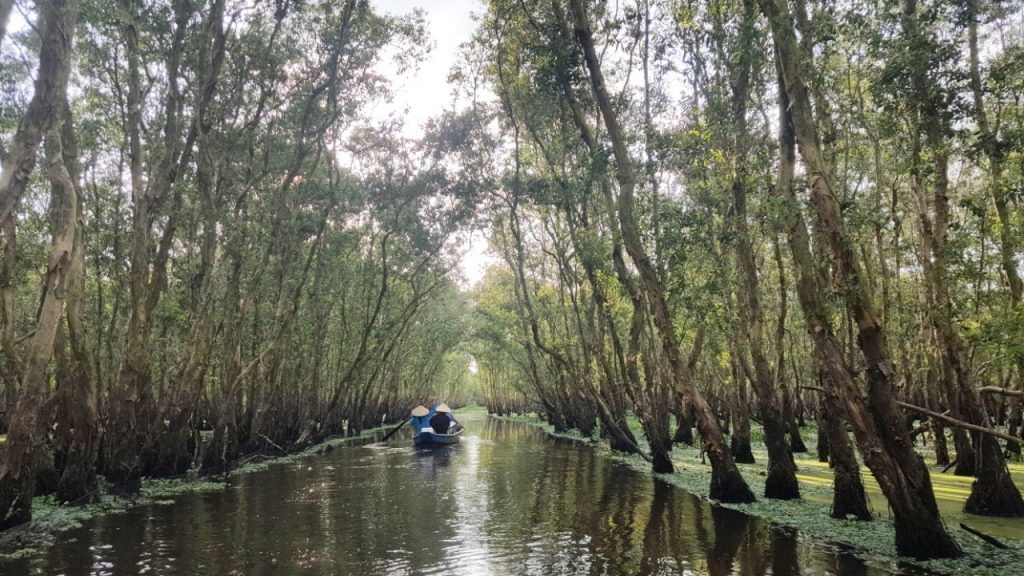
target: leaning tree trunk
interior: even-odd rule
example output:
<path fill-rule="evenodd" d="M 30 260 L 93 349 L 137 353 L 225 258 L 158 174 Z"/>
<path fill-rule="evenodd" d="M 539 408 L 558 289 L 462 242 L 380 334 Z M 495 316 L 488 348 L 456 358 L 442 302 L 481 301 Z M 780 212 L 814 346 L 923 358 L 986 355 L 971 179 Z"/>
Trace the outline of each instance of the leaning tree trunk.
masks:
<path fill-rule="evenodd" d="M 833 518 L 844 519 L 851 517 L 866 521 L 872 520 L 873 516 L 869 508 L 860 472 L 860 467 L 847 433 L 843 417 L 843 405 L 835 393 L 835 387 L 827 383 L 828 375 L 823 370 L 820 380 L 826 384 L 826 391 L 823 395 L 823 405 L 825 429 L 820 432 L 828 437 L 828 445 L 831 451 L 831 459 L 834 470 L 833 497 L 831 514 Z"/>
<path fill-rule="evenodd" d="M 56 448 L 60 455 L 59 462 L 60 476 L 56 490 L 58 499 L 63 502 L 75 501 L 85 497 L 95 497 L 97 487 L 96 464 L 101 434 L 96 379 L 93 373 L 92 355 L 84 315 L 84 261 L 85 255 L 83 214 L 83 199 L 77 187 L 78 175 L 77 150 L 70 108 L 65 101 L 61 134 L 63 158 L 76 193 L 78 223 L 75 228 L 75 239 L 69 267 L 65 301 L 68 332 L 71 352 L 70 361 L 58 386 L 58 394 L 55 439 Z"/>
<path fill-rule="evenodd" d="M 735 247 L 738 270 L 737 300 L 742 339 L 749 351 L 753 362 L 752 370 L 747 364 L 743 350 L 737 350 L 736 354 L 747 373 L 758 401 L 768 455 L 767 474 L 765 481 L 765 497 L 786 500 L 800 498 L 795 464 L 786 439 L 789 412 L 784 408 L 789 405 L 784 396 L 780 408 L 777 390 L 782 367 L 773 372 L 764 347 L 763 314 L 760 304 L 758 277 L 753 247 L 747 220 L 747 104 L 753 53 L 754 24 L 756 14 L 753 0 L 745 0 L 743 24 L 740 33 L 742 44 L 739 56 L 740 71 L 733 85 L 732 111 L 734 134 L 732 143 L 734 171 L 732 186 Z"/>
<path fill-rule="evenodd" d="M 820 150 L 818 134 L 800 64 L 805 61 L 798 47 L 788 6 L 784 0 L 758 0 L 772 29 L 780 75 L 780 109 L 782 132 L 780 175 L 786 174 L 786 183 L 781 188 L 785 200 L 790 247 L 798 273 L 798 293 L 806 322 L 820 359 L 844 404 L 866 465 L 870 468 L 892 507 L 898 554 L 921 558 L 958 557 L 964 553 L 942 524 L 926 465 L 914 450 L 903 426 L 891 381 L 894 369 L 888 356 L 884 332 L 875 319 L 857 261 L 848 240 L 832 182 L 834 178 Z M 792 183 L 793 147 L 798 142 L 804 160 L 819 228 L 826 239 L 848 308 L 858 328 L 860 347 L 865 360 L 869 394 L 867 402 L 846 365 L 821 297 L 806 226 Z"/>
<path fill-rule="evenodd" d="M 950 404 L 959 403 L 960 416 L 968 423 L 988 428 L 992 425 L 973 381 L 973 375 L 965 345 L 953 321 L 953 305 L 947 273 L 948 249 L 947 237 L 950 220 L 948 169 L 949 144 L 945 132 L 951 129 L 934 97 L 922 68 L 915 68 L 911 104 L 917 107 L 919 126 L 925 136 L 932 162 L 930 203 L 925 191 L 925 182 L 919 170 L 914 170 L 913 183 L 919 198 L 919 216 L 926 248 L 924 261 L 925 279 L 930 284 L 935 303 L 929 314 L 941 344 L 944 365 L 948 367 L 947 377 L 952 380 Z M 1024 517 L 1024 499 L 1013 482 L 997 438 L 990 435 L 971 431 L 972 444 L 977 448 L 976 479 L 964 507 L 965 512 L 998 517 Z M 920 37 L 916 0 L 905 0 L 903 18 L 904 33 L 913 40 Z M 963 454 L 958 454 L 959 463 L 964 464 Z"/>
<path fill-rule="evenodd" d="M 159 426 L 147 473 L 159 476 L 183 474 L 193 464 L 199 451 L 200 437 L 194 422 L 196 407 L 202 395 L 203 382 L 211 359 L 214 335 L 213 305 L 215 265 L 217 261 L 218 229 L 216 168 L 214 164 L 211 136 L 214 120 L 210 114 L 210 104 L 216 95 L 225 49 L 224 12 L 225 0 L 215 0 L 209 7 L 208 18 L 203 22 L 198 54 L 200 61 L 197 82 L 199 86 L 196 114 L 196 157 L 195 186 L 200 198 L 200 217 L 203 228 L 200 244 L 199 269 L 192 279 L 192 300 L 194 304 L 189 324 L 189 339 L 167 400 L 161 403 L 159 420 L 168 424 Z"/>
<path fill-rule="evenodd" d="M 571 0 L 576 38 L 583 51 L 584 59 L 590 75 L 592 90 L 605 121 L 617 166 L 616 175 L 619 185 L 617 208 L 623 244 L 639 273 L 640 287 L 647 297 L 653 321 L 661 338 L 662 351 L 672 369 L 673 376 L 694 409 L 698 427 L 712 464 L 710 497 L 726 502 L 752 502 L 755 498 L 736 466 L 712 411 L 694 384 L 687 365 L 681 357 L 675 329 L 661 283 L 642 243 L 634 210 L 635 175 L 627 144 L 610 95 L 607 90 L 594 44 L 587 14 L 581 0 Z"/>
<path fill-rule="evenodd" d="M 644 455 L 626 421 L 626 408 L 624 387 L 628 385 L 629 376 L 625 369 L 625 363 L 621 340 L 602 285 L 598 277 L 594 259 L 587 257 L 579 258 L 592 293 L 593 302 L 587 314 L 587 326 L 580 320 L 579 329 L 584 342 L 584 351 L 592 358 L 596 358 L 601 370 L 604 385 L 598 390 L 588 382 L 584 384 L 587 391 L 594 399 L 594 403 L 603 424 L 602 428 L 608 435 L 613 450 Z M 585 249 L 580 242 L 574 215 L 570 211 L 570 207 L 566 206 L 567 220 L 571 240 L 577 254 L 583 254 Z M 616 378 L 616 373 L 603 349 L 604 333 L 610 337 L 615 358 L 620 368 L 621 381 Z M 587 227 L 587 220 L 581 219 L 582 226 Z M 594 320 L 597 316 L 596 327 Z"/>
<path fill-rule="evenodd" d="M 54 347 L 54 342 L 64 309 L 66 290 L 70 279 L 76 232 L 78 203 L 74 184 L 63 162 L 59 125 L 61 107 L 66 97 L 72 40 L 78 8 L 74 1 L 53 0 L 40 5 L 42 43 L 35 92 L 0 173 L 0 221 L 6 221 L 17 204 L 34 165 L 39 143 L 45 133 L 47 142 L 47 171 L 52 189 L 50 204 L 54 217 L 53 240 L 35 327 L 9 422 L 8 435 L 0 462 L 0 531 L 31 519 L 36 467 L 42 459 L 46 423 L 40 419 L 41 406 L 49 390 L 48 369 Z"/>
<path fill-rule="evenodd" d="M 674 471 L 674 466 L 671 460 L 670 413 L 665 408 L 671 395 L 665 392 L 670 378 L 665 374 L 666 370 L 656 353 L 657 343 L 649 333 L 645 333 L 646 346 L 644 356 L 648 360 L 644 362 L 645 386 L 638 398 L 637 409 L 649 446 L 653 469 L 657 473 L 670 473 Z"/>
<path fill-rule="evenodd" d="M 71 262 L 73 257 L 78 206 L 74 186 L 61 157 L 59 132 L 55 128 L 47 136 L 47 166 L 52 186 L 51 204 L 54 226 L 50 260 L 44 280 L 42 298 L 36 326 L 13 413 L 0 469 L 0 510 L 6 511 L 0 521 L 0 530 L 31 519 L 31 500 L 35 489 L 37 467 L 42 458 L 46 435 L 46 423 L 42 419 L 42 404 L 49 392 L 48 368 L 53 352 L 55 338 L 63 315 L 66 295 L 73 266 Z"/>

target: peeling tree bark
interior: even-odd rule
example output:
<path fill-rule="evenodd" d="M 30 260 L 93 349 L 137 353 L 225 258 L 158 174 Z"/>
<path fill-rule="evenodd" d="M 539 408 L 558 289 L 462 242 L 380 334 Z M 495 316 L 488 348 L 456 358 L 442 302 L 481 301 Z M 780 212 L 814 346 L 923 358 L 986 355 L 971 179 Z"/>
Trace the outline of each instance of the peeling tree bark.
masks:
<path fill-rule="evenodd" d="M 68 338 L 71 353 L 66 371 L 58 384 L 57 415 L 55 422 L 54 441 L 57 454 L 57 467 L 60 472 L 56 495 L 60 501 L 69 502 L 96 496 L 97 478 L 95 467 L 101 435 L 97 383 L 93 369 L 91 340 L 84 317 L 84 288 L 85 244 L 84 199 L 78 186 L 80 173 L 77 157 L 77 145 L 70 107 L 65 100 L 61 133 L 62 155 L 75 195 L 77 220 L 74 232 L 75 236 L 69 266 L 65 301 Z"/>
<path fill-rule="evenodd" d="M 898 554 L 921 558 L 956 557 L 964 554 L 942 524 L 927 468 L 916 453 L 903 425 L 891 381 L 894 370 L 888 354 L 884 331 L 875 318 L 857 259 L 847 238 L 832 181 L 834 177 L 820 148 L 818 134 L 802 72 L 803 59 L 798 47 L 789 8 L 784 0 L 758 0 L 771 28 L 783 84 L 780 106 L 784 126 L 792 122 L 792 141 L 798 144 L 805 165 L 818 226 L 827 241 L 841 289 L 858 331 L 858 343 L 867 365 L 869 396 L 866 403 L 844 361 L 819 293 L 807 231 L 796 195 L 792 188 L 783 191 L 787 206 L 790 246 L 798 272 L 798 291 L 807 324 L 822 362 L 845 405 L 846 415 L 852 425 L 860 451 L 892 507 Z"/>
<path fill-rule="evenodd" d="M 78 205 L 74 184 L 64 164 L 59 127 L 61 106 L 65 100 L 70 66 L 70 54 L 78 7 L 74 1 L 52 0 L 40 5 L 42 40 L 39 69 L 33 98 L 16 134 L 11 153 L 4 159 L 0 183 L 0 221 L 6 221 L 17 204 L 34 165 L 39 142 L 45 134 L 47 141 L 47 174 L 52 185 L 51 208 L 55 222 L 52 245 L 35 329 L 25 361 L 15 404 L 12 408 L 7 441 L 0 462 L 0 530 L 31 520 L 31 500 L 34 493 L 36 466 L 41 459 L 45 432 L 40 410 L 48 391 L 47 369 L 54 349 L 54 342 L 63 312 L 74 247 Z"/>

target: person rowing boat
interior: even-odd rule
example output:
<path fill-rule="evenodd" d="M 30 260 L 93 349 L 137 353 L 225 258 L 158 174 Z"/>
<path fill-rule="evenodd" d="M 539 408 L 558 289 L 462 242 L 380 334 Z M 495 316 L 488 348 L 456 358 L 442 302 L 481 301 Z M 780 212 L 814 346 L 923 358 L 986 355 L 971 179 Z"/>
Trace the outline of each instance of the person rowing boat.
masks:
<path fill-rule="evenodd" d="M 456 442 L 463 429 L 454 416 L 450 408 L 445 403 L 438 405 L 432 404 L 429 409 L 421 405 L 412 410 L 410 422 L 414 428 L 414 444 L 448 444 Z"/>

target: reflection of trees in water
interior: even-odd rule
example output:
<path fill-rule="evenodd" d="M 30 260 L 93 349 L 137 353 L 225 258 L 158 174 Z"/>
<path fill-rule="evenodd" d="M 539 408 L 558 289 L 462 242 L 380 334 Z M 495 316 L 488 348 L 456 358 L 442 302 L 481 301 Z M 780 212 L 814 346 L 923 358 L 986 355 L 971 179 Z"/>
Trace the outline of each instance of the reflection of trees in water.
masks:
<path fill-rule="evenodd" d="M 780 528 L 773 528 L 771 532 L 771 563 L 773 576 L 798 576 L 800 571 L 797 547 L 798 543 L 796 531 Z"/>
<path fill-rule="evenodd" d="M 869 573 L 868 566 L 861 560 L 849 553 L 832 556 L 828 557 L 828 568 L 829 572 L 842 576 L 867 576 Z"/>
<path fill-rule="evenodd" d="M 656 478 L 653 483 L 653 496 L 643 536 L 643 552 L 640 567 L 640 573 L 656 573 L 667 568 L 676 573 L 683 573 L 686 566 L 685 557 L 689 555 L 688 544 L 680 545 L 682 532 L 681 523 L 684 516 L 681 500 L 687 496 L 674 487 Z"/>
<path fill-rule="evenodd" d="M 492 509 L 504 511 L 490 520 L 495 530 L 506 530 L 514 534 L 516 551 L 524 557 L 522 572 L 533 574 L 598 574 L 602 573 L 645 574 L 683 573 L 687 570 L 713 576 L 740 575 L 799 575 L 802 561 L 807 574 L 828 571 L 843 576 L 864 576 L 867 568 L 853 557 L 822 558 L 810 551 L 801 555 L 797 535 L 735 510 L 716 507 L 657 478 L 653 480 L 587 450 L 579 450 L 570 445 L 549 445 L 545 448 L 517 444 L 509 448 L 517 453 L 512 459 L 505 450 L 496 450 L 503 458 L 487 466 L 489 482 L 488 496 Z M 488 418 L 482 435 L 502 444 L 545 440 L 548 436 L 533 426 Z"/>
<path fill-rule="evenodd" d="M 745 540 L 750 540 L 751 534 L 749 530 L 751 522 L 750 517 L 736 511 L 718 507 L 710 507 L 699 502 L 697 508 L 703 511 L 705 520 L 710 518 L 714 536 L 714 541 L 710 546 L 705 544 L 708 572 L 713 576 L 732 574 L 736 559 L 737 553 Z"/>
<path fill-rule="evenodd" d="M 594 551 L 612 566 L 621 570 L 625 573 L 637 573 L 642 559 L 644 530 L 651 509 L 652 491 L 641 482 L 637 482 L 637 475 L 622 465 L 609 465 L 604 476 L 604 489 L 593 515 L 591 526 L 600 526 L 601 530 L 594 537 Z"/>
<path fill-rule="evenodd" d="M 514 443 L 543 441 L 549 436 L 546 432 L 535 426 L 488 417 L 484 420 L 484 424 L 480 432 L 483 439 Z"/>
<path fill-rule="evenodd" d="M 747 535 L 743 540 L 738 555 L 740 567 L 740 573 L 744 575 L 760 576 L 768 573 L 770 559 L 770 527 L 762 521 L 753 520 L 748 522 L 747 529 Z"/>
<path fill-rule="evenodd" d="M 683 494 L 689 504 L 686 524 L 681 538 L 686 541 L 696 543 L 696 548 L 688 551 L 692 562 L 699 572 L 716 576 L 732 573 L 737 551 L 747 538 L 750 518 L 736 511 L 711 506 L 688 494 Z"/>
<path fill-rule="evenodd" d="M 319 558 L 324 573 L 418 573 L 447 566 L 460 574 L 458 554 L 486 551 L 496 573 L 552 575 L 607 574 L 695 574 L 755 576 L 832 573 L 842 576 L 867 576 L 867 566 L 850 556 L 827 556 L 799 543 L 796 535 L 730 509 L 716 508 L 672 485 L 570 444 L 549 441 L 543 431 L 524 424 L 488 418 L 471 422 L 470 437 L 458 445 L 425 449 L 344 449 L 327 456 L 239 477 L 236 487 L 219 494 L 182 496 L 174 505 L 99 518 L 91 529 L 72 533 L 80 541 L 56 546 L 36 573 L 74 573 L 99 557 L 128 572 L 146 558 L 158 573 L 169 572 L 151 560 L 175 557 L 178 573 L 273 573 L 277 567 L 299 566 L 304 554 Z M 90 551 L 90 545 L 112 545 L 109 549 Z"/>

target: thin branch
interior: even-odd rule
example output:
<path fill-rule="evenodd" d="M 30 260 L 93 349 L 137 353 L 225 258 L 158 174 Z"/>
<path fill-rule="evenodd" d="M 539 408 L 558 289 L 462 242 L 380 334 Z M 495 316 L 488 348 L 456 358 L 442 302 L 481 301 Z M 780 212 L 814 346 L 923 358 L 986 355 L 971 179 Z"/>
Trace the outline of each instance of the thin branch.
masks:
<path fill-rule="evenodd" d="M 280 451 L 285 455 L 289 454 L 288 451 L 283 448 L 268 437 L 261 433 L 257 433 L 257 435 L 272 446 Z"/>
<path fill-rule="evenodd" d="M 960 523 L 959 526 L 964 530 L 976 536 L 997 548 L 1004 549 L 1008 548 L 1008 546 L 995 538 L 986 534 L 985 534 L 978 530 L 968 526 L 964 523 Z"/>
<path fill-rule="evenodd" d="M 961 428 L 986 434 L 1012 442 L 1020 442 L 1021 439 L 1006 433 L 1000 432 L 996 430 L 968 423 L 928 409 L 897 400 L 896 404 L 901 407 L 921 413 L 944 422 L 952 426 Z"/>
<path fill-rule="evenodd" d="M 942 421 L 952 426 L 986 434 L 1003 439 L 1009 442 L 1020 442 L 1021 439 L 1005 433 L 989 428 L 972 424 L 950 417 L 943 413 L 940 413 L 918 406 L 897 400 L 894 402 L 900 407 L 914 411 Z M 804 386 L 801 388 L 821 392 L 825 392 L 824 388 L 813 386 Z"/>
<path fill-rule="evenodd" d="M 977 390 L 981 393 L 988 393 L 1014 397 L 1024 397 L 1024 390 L 1017 390 L 999 387 L 989 386 L 985 387 L 982 387 Z"/>

